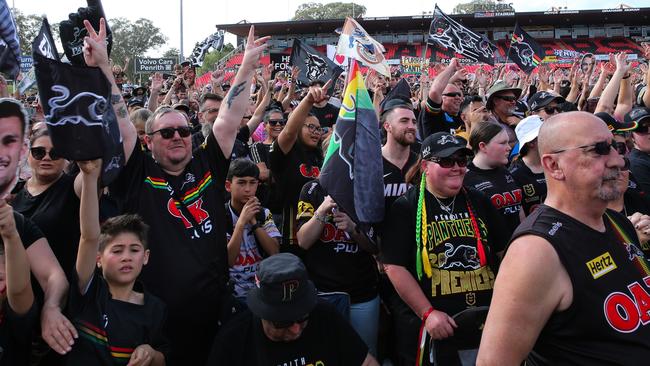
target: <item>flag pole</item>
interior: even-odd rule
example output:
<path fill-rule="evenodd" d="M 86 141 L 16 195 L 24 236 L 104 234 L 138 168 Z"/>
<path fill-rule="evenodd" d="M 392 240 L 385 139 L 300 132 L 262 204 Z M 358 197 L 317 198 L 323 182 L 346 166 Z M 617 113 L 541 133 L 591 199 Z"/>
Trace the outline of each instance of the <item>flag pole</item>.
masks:
<path fill-rule="evenodd" d="M 510 52 L 512 45 L 512 37 L 515 32 L 517 28 L 518 22 L 516 22 L 515 27 L 513 30 L 513 34 L 511 34 L 509 42 L 509 45 L 508 50 L 505 55 L 505 65 L 507 65 L 508 61 L 509 60 L 510 60 L 509 54 L 510 56 Z"/>

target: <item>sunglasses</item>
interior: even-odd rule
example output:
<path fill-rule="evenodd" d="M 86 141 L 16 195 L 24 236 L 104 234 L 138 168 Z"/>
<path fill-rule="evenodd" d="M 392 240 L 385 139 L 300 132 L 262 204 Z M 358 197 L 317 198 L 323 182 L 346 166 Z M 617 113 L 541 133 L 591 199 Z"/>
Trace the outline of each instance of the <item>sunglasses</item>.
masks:
<path fill-rule="evenodd" d="M 176 131 L 177 131 L 180 137 L 183 138 L 190 136 L 191 132 L 191 128 L 187 126 L 181 126 L 183 127 L 171 128 L 172 127 L 164 128 L 160 129 L 149 134 L 150 135 L 154 135 L 154 134 L 159 132 L 162 138 L 167 139 L 172 139 L 174 136 Z"/>
<path fill-rule="evenodd" d="M 596 153 L 596 154 L 605 156 L 610 154 L 612 148 L 613 149 L 618 152 L 619 151 L 619 147 L 618 143 L 614 141 L 610 142 L 605 141 L 601 141 L 593 144 L 580 146 L 576 147 L 557 150 L 551 153 L 553 154 L 560 153 L 570 150 L 577 149 L 588 149 Z"/>
<path fill-rule="evenodd" d="M 210 109 L 206 109 L 201 112 L 205 113 L 218 113 L 220 109 L 218 108 L 208 108 Z"/>
<path fill-rule="evenodd" d="M 312 124 L 306 124 L 305 126 L 308 128 L 310 133 L 322 133 L 323 131 L 324 130 L 320 127 L 316 125 Z"/>
<path fill-rule="evenodd" d="M 462 97 L 462 93 L 456 92 L 453 92 L 449 93 L 445 93 L 441 94 L 444 96 L 451 97 Z"/>
<path fill-rule="evenodd" d="M 517 99 L 517 97 L 513 96 L 496 96 L 494 97 L 505 101 L 512 102 L 516 101 Z"/>
<path fill-rule="evenodd" d="M 280 125 L 282 126 L 286 125 L 287 121 L 284 119 L 272 119 L 268 121 L 268 123 L 269 125 L 274 126 Z M 310 130 L 311 132 L 311 129 Z"/>
<path fill-rule="evenodd" d="M 469 159 L 467 156 L 451 156 L 449 157 L 433 157 L 427 160 L 435 163 L 439 165 L 443 168 L 453 168 L 456 164 L 460 167 L 467 167 Z"/>
<path fill-rule="evenodd" d="M 625 155 L 627 152 L 628 151 L 627 146 L 625 142 L 614 142 L 615 146 L 615 150 L 621 155 Z"/>
<path fill-rule="evenodd" d="M 562 111 L 563 110 L 559 107 L 545 107 L 535 110 L 537 111 L 541 111 L 542 109 L 544 110 L 546 114 L 550 114 L 561 113 Z"/>
<path fill-rule="evenodd" d="M 31 149 L 30 147 L 30 152 L 33 158 L 40 161 L 44 158 L 46 154 L 49 155 L 50 159 L 53 160 L 58 160 L 62 158 L 62 157 L 57 154 L 54 148 L 53 148 L 48 151 L 47 151 L 45 147 L 32 147 Z"/>
<path fill-rule="evenodd" d="M 302 318 L 297 320 L 291 321 L 278 322 L 274 321 L 271 322 L 274 328 L 277 329 L 286 329 L 294 325 L 294 324 L 298 324 L 302 325 L 303 324 L 307 321 L 309 320 L 309 313 Z"/>

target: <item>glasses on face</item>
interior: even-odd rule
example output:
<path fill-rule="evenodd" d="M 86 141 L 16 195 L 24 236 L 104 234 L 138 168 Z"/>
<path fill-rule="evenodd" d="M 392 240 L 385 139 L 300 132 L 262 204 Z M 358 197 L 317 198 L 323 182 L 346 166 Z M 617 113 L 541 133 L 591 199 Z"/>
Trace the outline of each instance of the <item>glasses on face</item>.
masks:
<path fill-rule="evenodd" d="M 291 321 L 278 322 L 272 321 L 271 323 L 275 329 L 286 329 L 294 325 L 294 324 L 298 324 L 302 325 L 303 324 L 307 321 L 309 320 L 309 313 L 302 318 L 297 320 Z"/>
<path fill-rule="evenodd" d="M 55 152 L 54 148 L 53 148 L 48 151 L 45 147 L 32 147 L 31 149 L 30 147 L 30 152 L 33 158 L 40 161 L 40 160 L 44 159 L 45 155 L 49 155 L 50 159 L 53 160 L 57 160 L 62 158 Z"/>
<path fill-rule="evenodd" d="M 208 108 L 210 109 L 206 109 L 202 112 L 205 113 L 218 113 L 220 109 L 218 108 Z"/>
<path fill-rule="evenodd" d="M 562 112 L 561 108 L 556 106 L 557 107 L 552 107 L 546 106 L 535 111 L 539 111 L 544 110 L 546 114 L 553 114 Z"/>
<path fill-rule="evenodd" d="M 322 128 L 319 126 L 312 124 L 307 124 L 304 126 L 308 128 L 310 133 L 319 133 L 319 134 L 323 132 Z"/>
<path fill-rule="evenodd" d="M 466 156 L 451 156 L 449 157 L 432 157 L 428 160 L 435 163 L 439 165 L 443 168 L 453 168 L 456 164 L 460 167 L 466 167 L 468 163 L 469 158 Z"/>
<path fill-rule="evenodd" d="M 510 96 L 507 95 L 503 96 L 496 96 L 494 97 L 505 101 L 511 102 L 515 102 L 517 99 L 518 98 L 514 96 Z"/>
<path fill-rule="evenodd" d="M 274 126 L 280 125 L 282 126 L 286 125 L 286 122 L 288 122 L 284 119 L 270 119 L 268 122 L 269 125 Z M 311 132 L 311 129 L 310 130 Z"/>
<path fill-rule="evenodd" d="M 561 153 L 569 150 L 578 149 L 587 149 L 596 153 L 596 154 L 605 156 L 610 154 L 612 148 L 613 149 L 618 152 L 618 145 L 616 141 L 609 142 L 605 141 L 601 141 L 593 144 L 580 146 L 576 147 L 557 150 L 551 153 L 554 154 Z"/>
<path fill-rule="evenodd" d="M 449 93 L 445 93 L 441 94 L 444 96 L 451 97 L 461 97 L 463 96 L 462 93 L 456 92 L 451 92 Z"/>
<path fill-rule="evenodd" d="M 149 134 L 150 135 L 154 135 L 154 134 L 159 132 L 162 138 L 165 139 L 172 139 L 177 131 L 179 135 L 182 139 L 183 138 L 190 136 L 191 132 L 191 128 L 187 126 L 180 126 L 182 127 L 173 128 L 169 127 L 160 129 Z"/>

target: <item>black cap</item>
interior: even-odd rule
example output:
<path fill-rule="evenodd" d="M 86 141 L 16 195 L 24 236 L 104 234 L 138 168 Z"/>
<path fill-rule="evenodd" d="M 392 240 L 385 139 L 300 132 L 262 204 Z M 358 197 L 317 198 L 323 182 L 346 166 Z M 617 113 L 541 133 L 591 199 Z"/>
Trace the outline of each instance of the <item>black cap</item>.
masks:
<path fill-rule="evenodd" d="M 437 132 L 427 137 L 421 144 L 421 159 L 428 160 L 433 157 L 448 157 L 459 151 L 463 151 L 467 155 L 471 155 L 472 151 L 467 147 L 464 140 L 445 132 Z"/>
<path fill-rule="evenodd" d="M 643 107 L 639 107 L 633 109 L 625 115 L 624 120 L 627 123 L 637 123 L 637 128 L 642 126 L 646 126 L 650 125 L 650 109 Z"/>
<path fill-rule="evenodd" d="M 260 264 L 255 276 L 256 286 L 249 291 L 247 297 L 247 304 L 251 311 L 262 319 L 279 322 L 293 321 L 302 318 L 313 310 L 317 302 L 317 293 L 314 284 L 309 280 L 306 268 L 298 257 L 289 253 L 279 253 L 264 259 Z"/>
<path fill-rule="evenodd" d="M 598 117 L 606 123 L 609 130 L 613 133 L 622 133 L 632 131 L 637 128 L 637 122 L 620 122 L 611 115 L 605 112 L 599 112 L 594 114 L 594 115 Z"/>
<path fill-rule="evenodd" d="M 557 101 L 557 103 L 561 103 L 565 101 L 563 97 L 553 93 L 542 91 L 543 92 L 538 92 L 534 94 L 530 97 L 529 101 L 530 111 L 534 111 L 546 106 L 553 101 Z"/>
<path fill-rule="evenodd" d="M 391 110 L 398 108 L 405 108 L 411 110 L 413 110 L 413 106 L 411 101 L 398 97 L 395 98 L 388 101 L 382 106 L 381 115 Z"/>
<path fill-rule="evenodd" d="M 142 99 L 138 98 L 130 98 L 127 104 L 128 107 L 137 106 L 144 107 L 144 102 Z"/>

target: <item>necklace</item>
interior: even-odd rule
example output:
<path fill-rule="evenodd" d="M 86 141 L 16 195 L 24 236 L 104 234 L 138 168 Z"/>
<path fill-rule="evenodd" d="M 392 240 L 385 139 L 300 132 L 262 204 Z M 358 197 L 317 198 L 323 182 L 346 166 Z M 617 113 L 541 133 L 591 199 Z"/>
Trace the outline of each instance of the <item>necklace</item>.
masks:
<path fill-rule="evenodd" d="M 440 208 L 448 214 L 450 215 L 453 213 L 455 206 L 455 201 L 456 197 L 455 195 L 451 202 L 452 203 L 446 204 L 448 205 L 443 204 L 443 202 L 434 195 L 433 195 L 440 207 Z"/>

